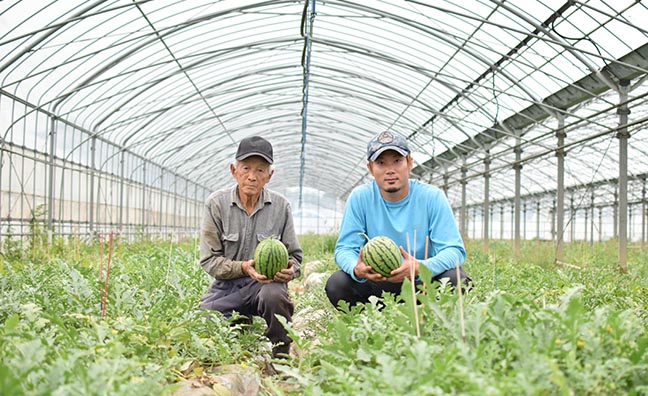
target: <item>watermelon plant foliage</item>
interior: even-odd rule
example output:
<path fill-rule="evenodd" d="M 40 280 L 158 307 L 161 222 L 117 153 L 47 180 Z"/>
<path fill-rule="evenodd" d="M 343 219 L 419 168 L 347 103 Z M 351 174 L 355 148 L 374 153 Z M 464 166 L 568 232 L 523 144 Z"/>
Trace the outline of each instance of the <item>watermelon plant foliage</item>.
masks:
<path fill-rule="evenodd" d="M 214 366 L 233 363 L 258 367 L 262 395 L 648 395 L 648 261 L 644 250 L 632 249 L 627 274 L 617 273 L 614 250 L 604 243 L 591 247 L 576 243 L 565 245 L 565 259 L 579 269 L 554 265 L 549 248 L 540 241 L 523 244 L 523 260 L 513 260 L 510 245 L 500 242 L 488 254 L 482 253 L 479 242 L 468 246 L 469 257 L 464 265 L 474 280 L 472 291 L 464 296 L 465 342 L 461 335 L 458 296 L 446 282 L 430 283 L 431 275 L 421 268 L 422 285 L 414 302 L 408 281 L 399 295 L 388 294 L 365 305 L 336 311 L 328 301 L 322 284 L 306 287 L 291 281 L 290 292 L 295 303 L 295 317 L 303 314 L 308 331 L 298 330 L 286 323 L 297 345 L 299 358 L 281 364 L 282 376 L 266 377 L 260 371 L 270 346 L 260 341 L 265 327 L 257 321 L 246 331 L 221 316 L 198 309 L 198 301 L 211 281 L 198 264 L 196 239 L 177 242 L 146 239 L 114 246 L 106 317 L 100 315 L 99 241 L 95 238 L 78 241 L 58 241 L 45 247 L 42 240 L 23 247 L 11 245 L 12 257 L 0 256 L 0 394 L 17 395 L 173 395 L 179 381 Z M 327 274 L 337 270 L 333 257 L 334 236 L 304 238 L 304 269 L 314 268 Z M 421 337 L 415 335 L 415 318 L 420 324 Z M 418 319 L 414 317 L 413 304 L 418 304 Z"/>
<path fill-rule="evenodd" d="M 333 312 L 332 319 L 320 331 L 318 340 L 298 340 L 310 350 L 292 372 L 302 394 L 315 395 L 359 394 L 370 395 L 648 395 L 648 318 L 646 314 L 646 279 L 635 276 L 646 271 L 645 262 L 634 261 L 629 275 L 619 275 L 609 261 L 571 260 L 586 269 L 561 268 L 539 258 L 537 264 L 512 261 L 504 249 L 498 249 L 499 256 L 485 255 L 473 246 L 469 246 L 470 256 L 465 265 L 475 281 L 471 292 L 464 297 L 466 340 L 462 339 L 458 296 L 446 282 L 436 283 L 424 282 L 417 294 L 418 313 L 421 326 L 421 338 L 415 334 L 410 282 L 406 282 L 400 295 L 387 295 L 368 304 Z M 421 275 L 424 280 L 430 279 L 430 273 Z M 538 249 L 532 242 L 526 249 Z"/>
<path fill-rule="evenodd" d="M 42 262 L 5 261 L 0 276 L 0 395 L 172 395 L 178 381 L 196 374 L 182 371 L 192 363 L 201 368 L 224 364 L 257 364 L 259 356 L 269 351 L 269 345 L 258 342 L 264 330 L 256 325 L 243 333 L 220 315 L 215 315 L 198 308 L 198 303 L 210 280 L 197 263 L 197 240 L 178 242 L 147 240 L 116 246 L 113 251 L 106 316 L 101 318 L 99 272 L 100 250 L 96 240 L 82 241 L 78 256 L 74 244 L 65 245 L 69 250 L 57 257 L 26 252 L 25 257 L 48 258 Z"/>

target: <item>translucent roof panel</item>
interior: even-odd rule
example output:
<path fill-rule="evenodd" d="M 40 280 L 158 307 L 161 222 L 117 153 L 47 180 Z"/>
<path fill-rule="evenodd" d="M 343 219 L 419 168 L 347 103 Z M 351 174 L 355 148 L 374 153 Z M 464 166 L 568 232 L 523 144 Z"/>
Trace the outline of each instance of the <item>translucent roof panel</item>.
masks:
<path fill-rule="evenodd" d="M 529 194 L 550 190 L 555 173 L 555 135 L 559 118 L 565 123 L 569 146 L 566 183 L 570 186 L 618 177 L 615 134 L 620 84 L 631 84 L 631 157 L 635 174 L 647 173 L 645 123 L 645 80 L 648 62 L 647 4 L 630 0 L 553 0 L 345 1 L 159 0 L 63 1 L 35 2 L 8 0 L 0 2 L 0 95 L 76 128 L 128 152 L 147 159 L 171 172 L 215 190 L 233 183 L 226 172 L 240 138 L 262 134 L 275 145 L 277 172 L 270 186 L 283 191 L 309 187 L 343 199 L 353 187 L 367 180 L 365 145 L 371 136 L 388 128 L 406 136 L 413 144 L 417 175 L 437 183 L 458 184 L 462 167 L 469 169 L 472 200 L 481 200 L 480 176 L 486 151 L 492 156 L 494 199 L 511 197 L 513 148 L 521 143 L 525 154 L 524 189 Z M 40 139 L 17 138 L 13 109 L 0 101 L 0 130 L 5 141 L 47 152 Z M 64 145 L 75 149 L 58 155 L 81 159 L 88 140 Z M 458 203 L 457 189 L 448 190 L 453 203 Z"/>

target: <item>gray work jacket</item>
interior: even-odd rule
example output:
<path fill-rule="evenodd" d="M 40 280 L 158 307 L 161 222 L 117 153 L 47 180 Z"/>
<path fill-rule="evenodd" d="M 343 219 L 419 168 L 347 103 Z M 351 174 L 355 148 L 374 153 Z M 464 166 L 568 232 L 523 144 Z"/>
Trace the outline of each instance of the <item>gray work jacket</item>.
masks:
<path fill-rule="evenodd" d="M 201 227 L 200 250 L 200 263 L 203 269 L 214 278 L 224 280 L 248 276 L 242 272 L 241 262 L 253 259 L 256 246 L 261 240 L 274 236 L 282 241 L 287 248 L 289 256 L 297 263 L 293 266 L 295 277 L 300 276 L 300 265 L 303 257 L 303 253 L 296 236 L 290 205 L 287 199 L 279 193 L 263 188 L 261 195 L 251 215 L 247 214 L 237 194 L 237 185 L 232 188 L 215 192 L 207 198 Z"/>

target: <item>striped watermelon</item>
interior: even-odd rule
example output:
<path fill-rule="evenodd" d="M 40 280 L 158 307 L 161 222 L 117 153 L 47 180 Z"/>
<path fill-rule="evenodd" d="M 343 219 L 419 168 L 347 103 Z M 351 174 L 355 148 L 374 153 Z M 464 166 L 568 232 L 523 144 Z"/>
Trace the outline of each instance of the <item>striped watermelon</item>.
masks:
<path fill-rule="evenodd" d="M 268 238 L 260 242 L 255 249 L 254 258 L 255 266 L 256 270 L 259 274 L 264 275 L 269 279 L 272 279 L 276 273 L 283 269 L 288 267 L 288 253 L 284 244 L 279 240 L 275 238 Z"/>
<path fill-rule="evenodd" d="M 391 271 L 397 268 L 401 265 L 401 254 L 399 249 L 395 242 L 389 238 L 384 236 L 378 236 L 370 239 L 364 234 L 368 241 L 362 249 L 362 261 L 367 265 L 371 266 L 373 271 L 387 277 L 390 276 Z"/>

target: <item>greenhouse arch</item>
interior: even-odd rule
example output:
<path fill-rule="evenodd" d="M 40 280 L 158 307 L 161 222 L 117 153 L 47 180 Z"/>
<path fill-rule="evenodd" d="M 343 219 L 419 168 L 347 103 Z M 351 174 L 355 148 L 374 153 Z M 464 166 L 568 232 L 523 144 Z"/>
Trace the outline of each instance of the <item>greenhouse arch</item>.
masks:
<path fill-rule="evenodd" d="M 563 241 L 618 239 L 620 267 L 625 267 L 628 243 L 644 247 L 647 239 L 646 179 L 648 174 L 648 6 L 642 1 L 507 1 L 483 0 L 434 2 L 394 0 L 358 1 L 96 1 L 55 1 L 43 3 L 9 0 L 0 2 L 0 218 L 0 238 L 28 236 L 34 221 L 48 229 L 49 235 L 85 235 L 112 230 L 128 237 L 143 234 L 197 235 L 204 201 L 212 191 L 232 185 L 227 168 L 242 137 L 262 135 L 274 144 L 277 172 L 269 186 L 290 198 L 299 232 L 336 232 L 345 199 L 354 187 L 371 179 L 366 168 L 366 142 L 379 131 L 392 130 L 406 136 L 414 149 L 415 177 L 445 189 L 465 238 L 481 239 L 486 250 L 490 240 L 509 239 L 516 250 L 523 239 L 548 239 L 556 242 L 556 260 L 561 260 Z"/>

